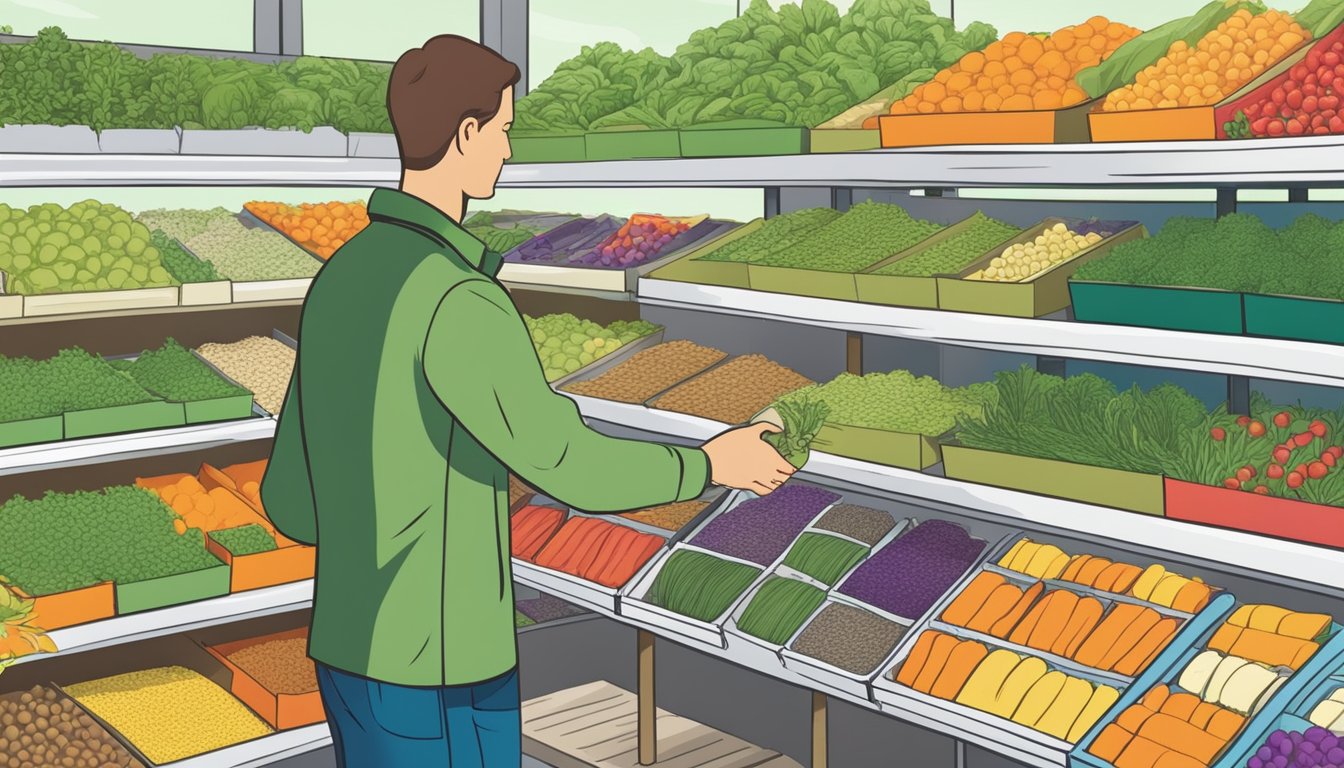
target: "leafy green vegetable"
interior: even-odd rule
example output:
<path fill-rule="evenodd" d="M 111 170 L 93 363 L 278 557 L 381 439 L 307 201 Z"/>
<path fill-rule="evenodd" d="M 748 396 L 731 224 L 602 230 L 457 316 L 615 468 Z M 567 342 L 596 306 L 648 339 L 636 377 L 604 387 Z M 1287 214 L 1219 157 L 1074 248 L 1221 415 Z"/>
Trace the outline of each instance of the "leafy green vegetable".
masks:
<path fill-rule="evenodd" d="M 713 250 L 701 257 L 704 261 L 721 261 L 750 263 L 759 261 L 776 252 L 785 249 L 841 216 L 840 212 L 830 208 L 811 208 L 778 215 L 764 221 L 759 230 Z"/>
<path fill-rule="evenodd" d="M 783 564 L 833 587 L 841 577 L 868 555 L 869 550 L 865 545 L 822 533 L 807 532 L 801 535 L 785 557 Z"/>
<path fill-rule="evenodd" d="M 1021 232 L 1021 228 L 991 218 L 978 211 L 967 221 L 965 229 L 925 249 L 883 267 L 874 273 L 884 275 L 928 276 L 955 273 L 960 271 L 982 256 L 991 248 Z"/>
<path fill-rule="evenodd" d="M 794 579 L 772 576 L 762 585 L 745 609 L 737 623 L 739 630 L 773 644 L 782 646 L 790 639 L 825 599 L 825 592 L 810 584 Z"/>
<path fill-rule="evenodd" d="M 175 239 L 169 237 L 161 230 L 154 230 L 151 234 L 151 243 L 159 252 L 163 265 L 176 281 L 182 283 L 193 283 L 217 281 L 222 279 L 211 264 L 187 253 Z"/>
<path fill-rule="evenodd" d="M 32 295 L 84 291 L 131 289 L 145 287 L 161 287 L 175 284 L 172 277 L 162 265 L 159 251 L 151 242 L 150 232 L 144 225 L 133 220 L 128 212 L 114 205 L 85 200 L 66 207 L 50 203 L 31 206 L 25 211 L 0 204 L 0 271 L 6 273 L 5 292 Z"/>
<path fill-rule="evenodd" d="M 844 373 L 827 383 L 806 387 L 783 397 L 778 405 L 817 398 L 828 406 L 827 423 L 934 436 L 940 435 L 953 428 L 958 418 L 965 416 L 979 416 L 986 403 L 992 401 L 996 393 L 993 384 L 977 384 L 962 388 L 947 387 L 932 377 L 916 377 L 908 371 L 899 370 L 888 373 L 875 373 L 862 376 Z"/>
<path fill-rule="evenodd" d="M 126 370 L 134 380 L 148 391 L 173 402 L 193 402 L 251 394 L 248 391 L 223 379 L 192 353 L 170 337 L 161 349 L 142 352 Z"/>
<path fill-rule="evenodd" d="M 756 262 L 762 265 L 839 272 L 857 272 L 918 243 L 941 229 L 940 225 L 911 217 L 902 207 L 873 201 L 865 201 L 854 206 L 846 213 L 803 237 Z"/>
<path fill-rule="evenodd" d="M 275 550 L 277 546 L 274 538 L 262 527 L 254 523 L 233 528 L 214 531 L 211 535 L 215 540 L 233 555 L 238 556 L 248 555 Z"/>
<path fill-rule="evenodd" d="M 811 444 L 824 424 L 830 409 L 823 400 L 808 398 L 800 398 L 779 403 L 775 406 L 783 421 L 784 431 L 765 435 L 764 439 L 779 451 L 782 456 L 800 470 L 807 461 Z"/>
<path fill-rule="evenodd" d="M 681 550 L 672 552 L 650 588 L 647 599 L 654 604 L 683 615 L 703 621 L 713 621 L 726 612 L 736 598 L 741 595 L 760 573 L 760 568 L 729 560 L 692 550 Z"/>
<path fill-rule="evenodd" d="M 1313 0 L 1308 5 L 1293 15 L 1298 24 L 1312 33 L 1312 39 L 1323 37 L 1344 22 L 1344 3 L 1339 0 Z"/>
<path fill-rule="evenodd" d="M 1263 11 L 1265 6 L 1258 2 L 1238 2 L 1234 0 L 1212 0 L 1193 15 L 1167 22 L 1137 36 L 1116 49 L 1104 62 L 1079 72 L 1075 77 L 1077 84 L 1092 98 L 1098 98 L 1126 84 L 1133 82 L 1138 73 L 1164 56 L 1175 42 L 1183 41 L 1192 46 L 1241 8 L 1251 9 L 1254 14 Z"/>

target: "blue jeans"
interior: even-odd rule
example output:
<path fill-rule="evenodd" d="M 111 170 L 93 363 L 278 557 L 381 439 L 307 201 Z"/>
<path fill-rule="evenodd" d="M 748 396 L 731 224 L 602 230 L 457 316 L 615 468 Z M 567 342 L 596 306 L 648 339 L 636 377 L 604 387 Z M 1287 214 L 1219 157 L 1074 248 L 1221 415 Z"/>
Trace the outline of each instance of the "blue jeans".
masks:
<path fill-rule="evenodd" d="M 319 663 L 317 669 L 319 687 L 331 730 L 338 768 L 517 768 L 521 761 L 521 732 L 519 690 L 517 670 L 478 684 L 447 687 L 409 687 L 380 682 L 337 670 Z"/>

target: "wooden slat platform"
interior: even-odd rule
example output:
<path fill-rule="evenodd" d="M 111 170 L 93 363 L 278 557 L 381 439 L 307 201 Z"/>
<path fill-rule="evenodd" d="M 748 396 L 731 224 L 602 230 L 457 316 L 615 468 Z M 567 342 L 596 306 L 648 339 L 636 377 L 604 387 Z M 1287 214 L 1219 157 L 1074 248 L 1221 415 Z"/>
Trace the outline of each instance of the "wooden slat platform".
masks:
<path fill-rule="evenodd" d="M 524 752 L 559 768 L 636 768 L 638 761 L 636 728 L 637 702 L 634 694 L 605 681 L 598 681 L 523 702 L 522 708 Z M 801 768 L 799 763 L 776 752 L 760 748 L 709 727 L 659 709 L 657 719 L 659 768 Z"/>

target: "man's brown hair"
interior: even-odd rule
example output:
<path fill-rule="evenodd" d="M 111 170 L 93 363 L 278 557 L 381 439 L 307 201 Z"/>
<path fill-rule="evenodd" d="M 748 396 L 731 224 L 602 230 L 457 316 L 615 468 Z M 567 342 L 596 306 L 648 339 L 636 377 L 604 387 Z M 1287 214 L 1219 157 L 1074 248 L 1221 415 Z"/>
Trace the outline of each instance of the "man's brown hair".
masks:
<path fill-rule="evenodd" d="M 427 170 L 443 160 L 463 121 L 474 117 L 483 126 L 499 112 L 503 91 L 521 79 L 518 67 L 492 50 L 469 39 L 454 35 L 439 35 L 428 40 L 423 46 L 409 50 L 397 60 L 390 75 L 387 103 L 403 166 L 406 170 Z"/>

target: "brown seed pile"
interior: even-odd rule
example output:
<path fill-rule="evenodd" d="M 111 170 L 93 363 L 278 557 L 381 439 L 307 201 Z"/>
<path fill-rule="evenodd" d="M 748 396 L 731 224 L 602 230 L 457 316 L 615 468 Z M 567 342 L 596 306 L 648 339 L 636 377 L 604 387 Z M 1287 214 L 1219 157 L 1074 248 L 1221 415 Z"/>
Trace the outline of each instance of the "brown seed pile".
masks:
<path fill-rule="evenodd" d="M 253 392 L 256 403 L 271 414 L 278 414 L 283 403 L 295 362 L 295 350 L 286 344 L 269 337 L 251 336 L 234 343 L 206 343 L 197 350 L 203 357 L 232 379 Z"/>
<path fill-rule="evenodd" d="M 832 508 L 816 523 L 814 527 L 841 534 L 873 546 L 895 527 L 895 519 L 886 512 L 852 504 L 841 504 Z"/>
<path fill-rule="evenodd" d="M 710 504 L 703 501 L 688 501 L 663 505 L 620 515 L 626 518 L 670 531 L 678 531 L 691 521 Z"/>
<path fill-rule="evenodd" d="M 747 421 L 783 395 L 814 383 L 806 377 L 763 356 L 754 354 L 736 358 L 672 389 L 652 403 L 653 407 L 702 417 L 730 424 L 739 424 Z"/>
<path fill-rule="evenodd" d="M 536 493 L 532 488 L 511 473 L 509 476 L 509 506 L 510 510 L 514 509 L 520 502 L 532 496 Z"/>
<path fill-rule="evenodd" d="M 282 694 L 300 694 L 317 690 L 317 681 L 314 663 L 307 655 L 307 638 L 303 636 L 266 641 L 245 647 L 229 655 L 229 660 L 270 691 Z"/>
<path fill-rule="evenodd" d="M 26 692 L 9 694 L 0 699 L 0 768 L 36 768 L 48 766 L 66 768 L 143 768 L 143 764 L 135 758 L 105 729 L 76 704 L 49 687 L 36 686 Z"/>
<path fill-rule="evenodd" d="M 904 627 L 862 609 L 839 603 L 833 603 L 823 609 L 803 631 L 791 646 L 796 651 L 860 676 L 869 674 L 888 657 L 906 631 Z"/>
<path fill-rule="evenodd" d="M 702 346 L 686 340 L 678 340 L 661 344 L 635 354 L 629 359 L 591 380 L 574 382 L 564 387 L 565 391 L 592 397 L 628 403 L 641 404 L 663 391 L 723 360 L 728 355 L 720 350 Z"/>

